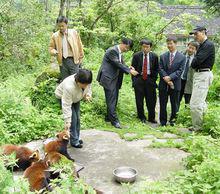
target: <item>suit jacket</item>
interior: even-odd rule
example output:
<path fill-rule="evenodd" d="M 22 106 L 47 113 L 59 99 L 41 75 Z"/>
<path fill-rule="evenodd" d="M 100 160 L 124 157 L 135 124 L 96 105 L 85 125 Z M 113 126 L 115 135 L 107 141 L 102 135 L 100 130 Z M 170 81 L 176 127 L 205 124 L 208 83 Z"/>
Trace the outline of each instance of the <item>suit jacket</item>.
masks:
<path fill-rule="evenodd" d="M 200 45 L 192 62 L 191 66 L 192 68 L 198 70 L 196 69 L 201 69 L 208 68 L 212 70 L 213 64 L 214 66 L 215 58 L 215 47 L 213 43 L 207 39 L 201 44 Z"/>
<path fill-rule="evenodd" d="M 130 73 L 130 69 L 122 62 L 120 62 L 119 57 L 119 51 L 117 46 L 112 46 L 114 47 L 109 48 L 106 52 L 103 59 L 102 64 L 100 68 L 98 73 L 97 80 L 100 84 L 102 86 L 106 89 L 112 90 L 118 86 L 120 90 L 122 84 L 123 78 L 123 73 L 129 74 Z"/>
<path fill-rule="evenodd" d="M 81 63 L 84 56 L 83 47 L 80 37 L 76 30 L 72 29 L 68 29 L 67 40 L 72 50 L 73 54 L 74 62 L 75 64 L 79 64 Z M 54 56 L 57 50 L 58 53 L 57 56 L 57 60 L 60 66 L 61 64 L 62 66 L 62 34 L 59 32 L 61 31 L 58 31 L 54 33 L 53 34 L 50 41 L 49 47 L 49 51 L 52 56 Z"/>
<path fill-rule="evenodd" d="M 146 81 L 150 83 L 156 87 L 156 82 L 158 74 L 159 65 L 158 61 L 158 57 L 155 53 L 151 52 L 149 54 L 150 72 L 150 76 L 149 74 Z M 136 76 L 132 76 L 132 81 L 134 87 L 135 85 L 138 80 L 138 79 L 142 79 L 143 60 L 143 58 L 144 56 L 142 51 L 141 51 L 134 54 L 132 60 L 132 65 L 139 74 Z"/>
<path fill-rule="evenodd" d="M 186 57 L 181 53 L 177 51 L 172 63 L 171 67 L 169 67 L 170 57 L 170 52 L 167 52 L 163 54 L 160 56 L 159 69 L 160 79 L 159 86 L 159 90 L 167 90 L 168 86 L 166 82 L 163 79 L 164 76 L 170 76 L 171 80 L 174 84 L 174 90 L 180 91 L 181 89 L 181 76 L 184 66 L 186 62 Z"/>

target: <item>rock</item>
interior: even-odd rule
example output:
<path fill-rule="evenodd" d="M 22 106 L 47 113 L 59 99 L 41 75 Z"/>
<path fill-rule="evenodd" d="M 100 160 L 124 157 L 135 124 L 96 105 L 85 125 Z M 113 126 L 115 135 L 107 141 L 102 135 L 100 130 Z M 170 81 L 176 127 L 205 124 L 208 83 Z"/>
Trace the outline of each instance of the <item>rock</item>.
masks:
<path fill-rule="evenodd" d="M 163 138 L 175 139 L 179 137 L 178 136 L 174 134 L 165 132 L 163 136 Z"/>
<path fill-rule="evenodd" d="M 134 138 L 138 135 L 135 133 L 126 133 L 125 135 L 124 133 L 124 138 Z"/>
<path fill-rule="evenodd" d="M 153 141 L 160 143 L 166 143 L 167 141 L 167 139 L 156 139 Z"/>
<path fill-rule="evenodd" d="M 147 139 L 155 139 L 157 138 L 153 135 L 144 135 L 144 137 L 142 138 Z"/>

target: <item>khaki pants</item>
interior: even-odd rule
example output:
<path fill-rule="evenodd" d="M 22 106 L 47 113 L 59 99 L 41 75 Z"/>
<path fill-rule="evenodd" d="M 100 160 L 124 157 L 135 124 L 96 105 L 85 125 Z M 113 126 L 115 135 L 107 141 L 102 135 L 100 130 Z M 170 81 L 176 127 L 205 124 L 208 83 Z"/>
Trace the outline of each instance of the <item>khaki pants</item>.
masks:
<path fill-rule="evenodd" d="M 197 130 L 200 130 L 202 126 L 203 120 L 203 115 L 207 107 L 206 103 L 206 99 L 208 92 L 209 87 L 211 84 L 213 80 L 213 73 L 208 71 L 206 72 L 195 72 L 193 78 L 193 87 L 192 94 L 191 98 L 190 105 L 192 120 L 193 127 Z"/>

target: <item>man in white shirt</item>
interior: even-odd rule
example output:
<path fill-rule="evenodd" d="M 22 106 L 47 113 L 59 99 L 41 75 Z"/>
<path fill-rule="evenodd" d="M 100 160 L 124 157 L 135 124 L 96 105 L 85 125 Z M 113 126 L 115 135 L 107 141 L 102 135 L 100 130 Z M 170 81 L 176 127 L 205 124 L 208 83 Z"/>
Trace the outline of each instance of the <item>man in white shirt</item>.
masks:
<path fill-rule="evenodd" d="M 58 99 L 61 99 L 62 109 L 64 118 L 65 126 L 64 126 L 66 130 L 70 130 L 70 143 L 73 147 L 78 148 L 82 148 L 82 144 L 83 144 L 82 140 L 79 139 L 80 133 L 80 101 L 82 98 L 86 98 L 88 100 L 92 99 L 91 98 L 91 89 L 90 85 L 92 82 L 92 72 L 89 70 L 83 69 L 79 69 L 78 73 L 75 74 L 68 77 L 61 82 L 58 86 L 55 91 L 55 94 Z"/>

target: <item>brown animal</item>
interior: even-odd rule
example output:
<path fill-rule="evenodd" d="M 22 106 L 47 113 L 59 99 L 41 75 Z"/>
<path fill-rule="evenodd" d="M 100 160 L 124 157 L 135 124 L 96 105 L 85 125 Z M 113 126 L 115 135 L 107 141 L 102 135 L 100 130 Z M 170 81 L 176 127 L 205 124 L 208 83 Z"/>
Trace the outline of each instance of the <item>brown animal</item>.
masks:
<path fill-rule="evenodd" d="M 28 148 L 23 146 L 19 146 L 10 144 L 8 144 L 1 147 L 3 155 L 10 155 L 14 153 L 15 153 L 16 159 L 19 160 L 15 163 L 18 165 L 12 168 L 14 170 L 20 169 L 24 170 L 29 167 L 32 163 L 39 160 L 40 156 L 39 150 L 36 150 L 34 151 Z"/>
<path fill-rule="evenodd" d="M 50 165 L 48 160 L 44 159 L 45 160 L 40 159 L 39 161 L 35 162 L 29 167 L 24 171 L 24 177 L 27 178 L 30 185 L 30 190 L 33 191 L 38 191 L 44 189 L 49 190 L 47 191 L 52 191 L 52 190 L 49 185 L 49 180 L 45 171 L 49 169 L 49 165 Z"/>
<path fill-rule="evenodd" d="M 57 152 L 50 152 L 45 154 L 48 156 L 46 156 L 48 160 L 49 160 L 51 165 L 52 165 L 59 162 L 62 158 L 63 157 L 65 156 Z"/>
<path fill-rule="evenodd" d="M 57 139 L 53 141 L 50 142 L 44 146 L 44 150 L 49 156 L 51 153 L 58 152 L 59 154 L 55 154 L 53 156 L 53 160 L 59 161 L 57 160 L 59 160 L 61 156 L 59 155 L 60 154 L 64 155 L 67 158 L 72 161 L 74 161 L 74 159 L 69 155 L 67 151 L 67 147 L 70 137 L 69 131 L 65 130 L 56 135 Z"/>

